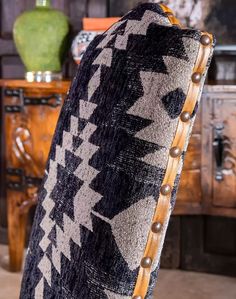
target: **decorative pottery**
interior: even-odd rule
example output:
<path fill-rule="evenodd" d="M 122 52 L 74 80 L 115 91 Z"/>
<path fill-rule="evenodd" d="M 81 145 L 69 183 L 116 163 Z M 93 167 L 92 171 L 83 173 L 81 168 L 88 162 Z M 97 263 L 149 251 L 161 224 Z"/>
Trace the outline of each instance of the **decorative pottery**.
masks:
<path fill-rule="evenodd" d="M 102 33 L 103 32 L 93 31 L 87 31 L 83 30 L 78 33 L 78 35 L 74 38 L 71 49 L 73 58 L 77 64 L 79 64 L 89 44 L 97 35 Z"/>
<path fill-rule="evenodd" d="M 49 82 L 53 80 L 60 80 L 62 77 L 61 70 L 62 66 L 61 65 L 66 48 L 66 42 L 69 29 L 69 25 L 67 17 L 61 12 L 52 8 L 50 4 L 51 0 L 36 0 L 36 6 L 33 10 L 24 12 L 23 14 L 18 17 L 14 25 L 13 33 L 16 46 L 22 60 L 26 68 L 26 79 L 29 81 L 44 81 Z"/>
<path fill-rule="evenodd" d="M 120 19 L 116 17 L 110 17 L 108 18 L 83 18 L 83 30 L 78 33 L 78 35 L 74 38 L 71 49 L 73 57 L 76 63 L 79 64 L 83 56 L 83 55 L 91 41 L 98 35 L 103 33 L 105 31 L 116 22 Z"/>

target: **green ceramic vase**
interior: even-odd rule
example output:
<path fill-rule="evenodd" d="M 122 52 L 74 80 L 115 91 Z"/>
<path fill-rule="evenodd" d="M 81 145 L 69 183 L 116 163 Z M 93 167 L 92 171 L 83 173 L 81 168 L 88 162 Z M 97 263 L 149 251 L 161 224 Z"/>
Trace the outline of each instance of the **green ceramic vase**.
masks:
<path fill-rule="evenodd" d="M 67 47 L 67 37 L 69 30 L 69 25 L 67 17 L 61 12 L 52 8 L 51 5 L 50 0 L 36 0 L 36 5 L 35 9 L 25 12 L 16 19 L 13 31 L 14 39 L 17 49 L 26 68 L 26 79 L 29 81 L 50 81 L 56 79 L 61 79 L 61 66 L 64 54 Z"/>

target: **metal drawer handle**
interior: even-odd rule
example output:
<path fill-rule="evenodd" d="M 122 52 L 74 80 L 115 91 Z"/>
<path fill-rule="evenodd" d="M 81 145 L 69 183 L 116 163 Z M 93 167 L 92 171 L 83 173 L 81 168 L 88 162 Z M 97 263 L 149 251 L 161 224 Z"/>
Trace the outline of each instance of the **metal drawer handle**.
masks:
<path fill-rule="evenodd" d="M 224 155 L 224 140 L 223 133 L 224 125 L 222 124 L 217 124 L 214 128 L 214 133 L 213 148 L 213 152 L 214 152 L 216 168 L 215 173 L 215 179 L 218 181 L 222 181 L 223 179 L 223 173 Z"/>

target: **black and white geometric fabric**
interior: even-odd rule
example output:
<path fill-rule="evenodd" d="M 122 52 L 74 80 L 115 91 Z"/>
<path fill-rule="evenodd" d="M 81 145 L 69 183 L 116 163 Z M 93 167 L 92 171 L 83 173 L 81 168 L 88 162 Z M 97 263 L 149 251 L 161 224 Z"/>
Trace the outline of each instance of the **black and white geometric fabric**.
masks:
<path fill-rule="evenodd" d="M 169 152 L 179 117 L 184 104 L 189 83 L 199 47 L 200 31 L 183 29 L 173 26 L 158 4 L 141 4 L 126 15 L 101 36 L 97 36 L 87 49 L 62 109 L 52 144 L 43 184 L 39 194 L 39 200 L 25 266 L 20 299 L 52 299 L 122 299 L 131 298 L 136 281 L 140 264 L 165 171 Z M 156 281 L 159 262 L 159 258 L 155 261 L 148 293 L 146 298 L 151 298 L 152 290 Z M 179 176 L 172 194 L 172 205 L 174 205 Z"/>

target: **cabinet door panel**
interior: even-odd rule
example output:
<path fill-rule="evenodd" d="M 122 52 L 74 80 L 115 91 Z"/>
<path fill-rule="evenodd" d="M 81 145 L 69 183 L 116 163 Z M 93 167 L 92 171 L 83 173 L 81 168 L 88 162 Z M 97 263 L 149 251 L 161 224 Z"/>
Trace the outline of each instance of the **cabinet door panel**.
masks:
<path fill-rule="evenodd" d="M 181 177 L 180 184 L 177 196 L 176 206 L 173 213 L 180 215 L 189 214 L 197 214 L 201 213 L 202 194 L 201 187 L 201 135 L 194 133 L 191 137 L 185 159 L 183 170 Z M 196 128 L 192 131 L 201 133 L 200 126 L 201 128 L 200 117 L 197 118 Z"/>
<path fill-rule="evenodd" d="M 234 99 L 215 99 L 213 106 L 213 113 L 214 117 L 213 124 L 213 135 L 215 139 L 215 151 L 213 157 L 213 169 L 214 175 L 212 176 L 213 182 L 213 205 L 221 207 L 236 208 L 236 133 L 235 129 L 236 123 L 236 98 Z M 217 155 L 222 155 L 222 160 L 221 165 L 217 167 Z M 222 177 L 217 178 L 217 171 L 221 172 Z M 219 139 L 222 138 L 222 141 Z"/>
<path fill-rule="evenodd" d="M 203 198 L 203 213 L 209 215 L 236 217 L 236 133 L 235 129 L 236 115 L 236 86 L 215 86 L 207 86 L 206 92 L 203 98 L 202 128 L 202 148 L 201 169 L 202 177 L 201 181 Z"/>
<path fill-rule="evenodd" d="M 200 203 L 201 201 L 201 183 L 200 170 L 196 169 L 197 170 L 183 170 L 181 181 L 177 197 L 177 205 L 179 202 Z"/>
<path fill-rule="evenodd" d="M 185 170 L 189 170 L 200 169 L 201 165 L 201 135 L 199 134 L 193 134 L 190 139 L 189 144 L 186 155 L 183 169 Z"/>
<path fill-rule="evenodd" d="M 6 130 L 5 134 L 6 146 L 6 159 L 8 168 L 17 168 L 24 169 L 28 176 L 37 177 L 42 177 L 44 172 L 45 165 L 48 155 L 48 153 L 58 117 L 61 107 L 59 106 L 55 108 L 41 105 L 30 105 L 28 106 L 24 106 L 23 111 L 19 113 L 5 113 L 5 126 Z M 24 95 L 30 97 L 36 98 L 51 96 L 51 92 L 33 92 L 24 91 Z M 16 97 L 4 97 L 4 106 L 20 105 L 20 98 Z"/>

